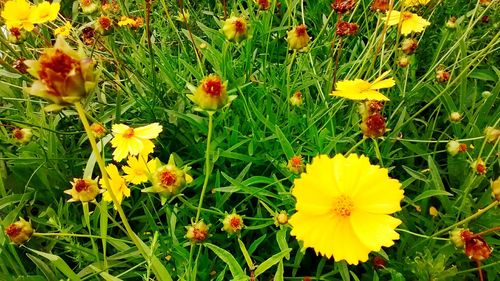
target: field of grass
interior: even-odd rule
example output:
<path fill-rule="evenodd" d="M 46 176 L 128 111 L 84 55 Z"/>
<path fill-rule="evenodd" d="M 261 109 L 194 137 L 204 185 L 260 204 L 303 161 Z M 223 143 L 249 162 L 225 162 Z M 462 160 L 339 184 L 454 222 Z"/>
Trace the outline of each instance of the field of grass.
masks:
<path fill-rule="evenodd" d="M 500 214 L 498 207 L 500 199 L 500 2 L 496 0 L 183 0 L 88 0 L 51 2 L 1 1 L 0 66 L 0 280 L 375 280 L 499 280 Z"/>

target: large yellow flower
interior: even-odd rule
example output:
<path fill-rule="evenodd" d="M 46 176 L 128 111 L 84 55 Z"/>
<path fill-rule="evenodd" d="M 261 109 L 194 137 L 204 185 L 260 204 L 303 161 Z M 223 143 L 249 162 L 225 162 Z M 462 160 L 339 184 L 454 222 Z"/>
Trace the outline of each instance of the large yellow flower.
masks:
<path fill-rule="evenodd" d="M 43 1 L 43 2 L 34 7 L 32 13 L 32 18 L 34 23 L 43 23 L 51 21 L 54 21 L 57 17 L 60 8 L 60 4 L 58 3 L 50 3 L 46 1 Z"/>
<path fill-rule="evenodd" d="M 398 25 L 401 21 L 401 25 L 400 34 L 407 35 L 413 32 L 419 33 L 423 31 L 426 27 L 430 25 L 430 22 L 416 14 L 410 12 L 406 12 L 400 13 L 399 11 L 393 10 L 390 15 L 388 22 L 388 26 Z M 383 18 L 384 21 L 387 20 L 387 16 Z"/>
<path fill-rule="evenodd" d="M 390 100 L 385 95 L 381 94 L 378 90 L 385 88 L 389 88 L 394 86 L 395 82 L 393 78 L 384 79 L 391 71 L 387 71 L 380 76 L 372 82 L 369 82 L 361 79 L 347 80 L 337 82 L 335 89 L 331 94 L 333 96 L 341 97 L 353 100 L 367 100 L 386 101 Z"/>
<path fill-rule="evenodd" d="M 112 132 L 114 133 L 114 137 L 111 141 L 112 147 L 116 148 L 113 154 L 113 159 L 118 162 L 127 157 L 129 154 L 133 156 L 140 154 L 145 155 L 152 153 L 154 148 L 154 143 L 150 140 L 157 137 L 162 130 L 162 126 L 157 123 L 153 123 L 149 125 L 137 128 L 130 127 L 124 124 L 114 124 L 112 127 Z"/>
<path fill-rule="evenodd" d="M 312 247 L 316 252 L 329 258 L 333 257 L 336 261 L 344 260 L 350 264 L 357 264 L 368 260 L 368 254 L 372 251 L 379 251 L 382 246 L 388 247 L 394 244 L 394 240 L 399 239 L 399 234 L 394 230 L 402 221 L 389 215 L 401 209 L 400 202 L 404 198 L 399 181 L 388 176 L 388 170 L 375 165 L 371 165 L 367 157 L 350 154 L 347 158 L 338 153 L 333 159 L 323 154 L 314 158 L 300 178 L 295 180 L 292 193 L 296 200 L 296 213 L 290 218 L 289 222 L 293 227 L 291 234 L 303 242 L 304 247 Z"/>
<path fill-rule="evenodd" d="M 156 171 L 159 166 L 159 161 L 157 158 L 153 159 L 148 162 L 147 160 L 147 156 L 140 155 L 136 157 L 129 156 L 127 162 L 128 166 L 121 167 L 126 174 L 124 177 L 127 181 L 133 184 L 138 184 L 143 183 L 148 181 L 151 174 Z"/>
<path fill-rule="evenodd" d="M 31 5 L 28 1 L 22 0 L 12 0 L 6 2 L 3 10 L 1 13 L 2 18 L 4 19 L 8 29 L 15 28 L 24 29 L 28 31 L 32 31 L 34 27 L 34 23 L 32 19 L 32 13 L 33 9 Z"/>
<path fill-rule="evenodd" d="M 111 187 L 106 186 L 105 182 L 102 178 L 99 182 L 104 189 L 107 189 L 103 194 L 103 199 L 108 202 L 112 201 L 111 195 L 109 190 L 111 189 L 117 200 L 120 205 L 124 197 L 130 197 L 130 190 L 127 186 L 125 179 L 120 175 L 117 167 L 113 164 L 109 164 L 106 168 L 107 173 L 109 177 L 109 183 Z"/>

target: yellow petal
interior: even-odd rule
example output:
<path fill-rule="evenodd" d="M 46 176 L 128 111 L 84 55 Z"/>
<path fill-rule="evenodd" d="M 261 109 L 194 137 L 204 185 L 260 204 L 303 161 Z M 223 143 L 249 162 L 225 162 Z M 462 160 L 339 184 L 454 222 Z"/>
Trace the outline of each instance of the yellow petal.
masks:
<path fill-rule="evenodd" d="M 351 224 L 355 234 L 360 240 L 366 246 L 372 251 L 379 251 L 382 246 L 387 247 L 392 246 L 395 240 L 399 239 L 399 234 L 394 229 L 401 224 L 401 220 L 400 220 L 388 215 L 384 215 L 372 214 L 359 211 L 360 212 L 354 212 L 350 217 Z"/>
<path fill-rule="evenodd" d="M 147 156 L 153 152 L 155 146 L 152 141 L 148 140 L 142 140 L 142 143 L 143 147 L 141 151 L 140 150 L 140 155 L 143 157 L 147 158 Z"/>
<path fill-rule="evenodd" d="M 366 178 L 360 185 L 367 185 L 371 188 L 366 188 L 356 194 L 353 199 L 356 203 L 356 207 L 366 212 L 377 214 L 390 214 L 395 212 L 401 210 L 400 203 L 404 196 L 404 191 L 400 189 L 401 183 L 396 180 L 381 176 L 372 176 L 370 178 L 371 185 Z"/>
<path fill-rule="evenodd" d="M 393 78 L 390 78 L 383 80 L 372 83 L 370 88 L 373 90 L 376 90 L 384 88 L 389 88 L 394 86 L 395 85 L 395 81 Z"/>
<path fill-rule="evenodd" d="M 162 130 L 162 126 L 157 123 L 152 123 L 152 124 L 134 129 L 135 136 L 136 136 L 143 139 L 152 139 L 157 138 L 159 134 Z"/>
<path fill-rule="evenodd" d="M 401 14 L 399 11 L 394 10 L 390 11 L 390 17 L 388 18 L 386 14 L 386 17 L 382 18 L 382 20 L 387 21 L 387 23 L 389 26 L 398 25 L 400 21 L 401 15 Z M 388 10 L 387 15 L 389 12 Z"/>
<path fill-rule="evenodd" d="M 144 147 L 143 143 L 144 142 L 139 139 L 134 137 L 130 138 L 129 138 L 127 143 L 128 145 L 128 151 L 130 154 L 131 155 L 137 155 L 142 151 Z"/>
<path fill-rule="evenodd" d="M 366 90 L 359 94 L 355 100 L 368 100 L 385 101 L 389 101 L 389 98 L 384 95 L 381 93 L 375 90 Z"/>
<path fill-rule="evenodd" d="M 126 133 L 124 132 L 130 128 L 130 127 L 124 124 L 113 124 L 112 127 L 112 132 L 116 134 L 121 134 Z"/>
<path fill-rule="evenodd" d="M 345 260 L 347 263 L 355 265 L 359 263 L 359 261 L 364 262 L 368 260 L 368 256 L 370 249 L 365 246 L 357 236 L 354 232 L 349 219 L 341 219 L 338 226 L 334 230 L 331 234 L 330 238 L 333 244 L 332 246 L 334 250 L 333 256 L 336 261 Z"/>
<path fill-rule="evenodd" d="M 119 143 L 118 144 L 113 152 L 113 159 L 118 162 L 119 162 L 128 156 L 128 145 L 123 138 L 123 142 Z"/>

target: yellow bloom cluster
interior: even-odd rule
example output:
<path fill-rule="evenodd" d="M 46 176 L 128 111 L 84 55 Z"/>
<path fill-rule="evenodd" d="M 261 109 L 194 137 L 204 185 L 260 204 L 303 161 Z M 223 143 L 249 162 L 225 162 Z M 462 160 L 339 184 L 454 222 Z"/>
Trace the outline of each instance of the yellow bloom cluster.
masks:
<path fill-rule="evenodd" d="M 44 1 L 37 5 L 32 6 L 31 3 L 25 0 L 10 0 L 5 3 L 4 9 L 1 13 L 1 17 L 4 19 L 8 29 L 16 28 L 19 29 L 24 29 L 28 31 L 32 31 L 35 24 L 39 24 L 56 20 L 60 7 L 60 3 L 51 3 Z"/>

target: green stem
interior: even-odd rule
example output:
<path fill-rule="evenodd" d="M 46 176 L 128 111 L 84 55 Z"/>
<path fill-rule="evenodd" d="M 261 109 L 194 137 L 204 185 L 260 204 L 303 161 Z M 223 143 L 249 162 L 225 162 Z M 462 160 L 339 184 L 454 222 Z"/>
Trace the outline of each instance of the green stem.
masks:
<path fill-rule="evenodd" d="M 97 164 L 98 164 L 105 186 L 111 187 L 105 165 L 105 163 L 97 147 L 97 145 L 86 116 L 84 108 L 80 102 L 77 102 L 74 104 L 80 119 L 84 127 L 86 132 L 93 151 L 95 155 Z M 148 260 L 149 256 L 144 249 L 141 244 L 137 236 L 132 229 L 125 214 L 112 189 L 113 188 L 108 188 L 107 190 L 120 217 L 127 233 L 129 237 L 136 246 L 141 254 L 145 260 Z"/>
<path fill-rule="evenodd" d="M 431 239 L 436 240 L 441 240 L 446 241 L 450 239 L 444 238 L 434 237 L 426 235 L 415 233 L 411 231 L 404 229 L 399 229 L 398 227 L 397 231 L 407 233 L 412 235 L 415 236 L 423 238 Z"/>
<path fill-rule="evenodd" d="M 364 136 L 363 138 L 348 150 L 345 154 L 345 156 L 347 156 L 353 152 L 356 148 L 362 144 L 363 144 L 366 139 Z"/>
<path fill-rule="evenodd" d="M 80 234 L 72 233 L 40 233 L 37 232 L 33 233 L 33 236 L 38 237 L 53 237 L 51 236 L 60 237 L 71 237 L 86 238 L 90 238 L 103 239 L 103 237 L 95 235 Z M 109 237 L 106 238 L 108 239 L 123 243 L 131 243 L 130 241 L 126 240 Z"/>
<path fill-rule="evenodd" d="M 212 137 L 213 127 L 213 116 L 214 112 L 212 111 L 208 111 L 209 120 L 208 121 L 208 132 L 206 149 L 205 156 L 205 177 L 199 202 L 196 215 L 195 222 L 198 222 L 200 215 L 203 202 L 211 171 L 210 170 L 210 146 Z"/>
<path fill-rule="evenodd" d="M 383 167 L 383 163 L 381 154 L 378 143 L 377 139 L 373 139 L 374 147 L 376 155 L 379 161 L 380 166 Z"/>
<path fill-rule="evenodd" d="M 84 217 L 85 223 L 88 229 L 89 235 L 93 234 L 92 233 L 92 229 L 90 223 L 90 215 L 89 206 L 88 202 L 82 202 L 83 211 L 84 213 Z M 92 247 L 94 254 L 96 258 L 97 264 L 100 264 L 99 259 L 99 252 L 94 239 L 93 237 L 90 237 Z"/>
<path fill-rule="evenodd" d="M 437 232 L 432 235 L 431 236 L 431 237 L 435 237 L 447 232 L 476 218 L 480 216 L 489 210 L 495 207 L 499 204 L 499 201 L 494 201 L 483 209 L 479 209 L 477 212 L 466 218 L 452 225 Z"/>

